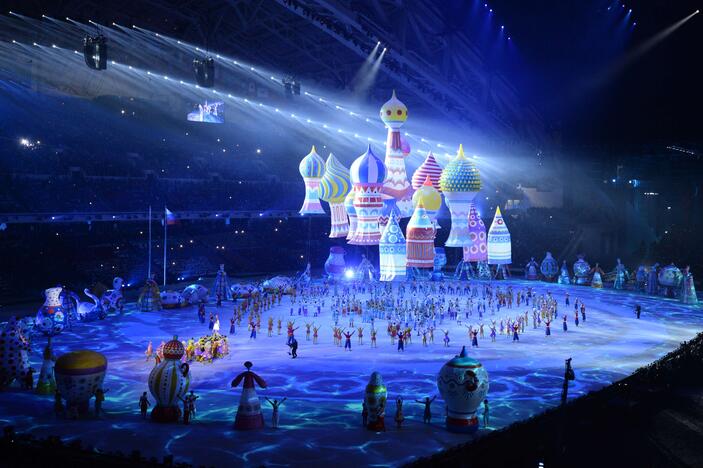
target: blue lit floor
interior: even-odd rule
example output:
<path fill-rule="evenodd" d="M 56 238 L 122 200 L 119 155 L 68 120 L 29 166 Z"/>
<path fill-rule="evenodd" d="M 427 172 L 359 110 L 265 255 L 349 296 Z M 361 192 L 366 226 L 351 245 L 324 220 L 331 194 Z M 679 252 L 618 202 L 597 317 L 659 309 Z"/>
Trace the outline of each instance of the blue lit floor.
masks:
<path fill-rule="evenodd" d="M 176 334 L 182 339 L 204 335 L 208 328 L 198 322 L 194 308 L 154 313 L 131 312 L 104 321 L 78 325 L 54 339 L 56 353 L 85 348 L 102 351 L 110 360 L 104 387 L 109 389 L 104 407 L 108 414 L 100 420 L 58 421 L 53 416 L 52 399 L 11 389 L 0 394 L 0 422 L 40 436 L 59 434 L 67 439 L 78 438 L 99 450 L 131 452 L 135 447 L 148 457 L 174 454 L 175 460 L 214 466 L 249 465 L 397 465 L 419 456 L 425 456 L 467 440 L 468 436 L 447 433 L 443 427 L 444 404 L 439 398 L 433 405 L 434 422 L 429 426 L 421 423 L 422 406 L 410 401 L 436 393 L 435 376 L 440 367 L 468 342 L 465 326 L 443 324 L 451 329 L 451 348 L 444 348 L 438 332 L 434 344 L 424 349 L 418 336 L 400 355 L 385 334 L 385 322 L 379 322 L 379 348 L 369 348 L 367 323 L 362 347 L 354 340 L 351 354 L 332 344 L 330 311 L 314 321 L 323 325 L 318 346 L 305 340 L 304 318 L 298 318 L 299 359 L 291 360 L 287 354 L 285 323 L 282 336 L 266 337 L 267 316 L 288 318 L 290 305 L 287 295 L 280 306 L 265 313 L 259 338 L 252 342 L 243 328 L 231 340 L 231 356 L 211 364 L 192 364 L 192 388 L 199 394 L 197 420 L 191 425 L 161 425 L 140 419 L 137 403 L 153 363 L 145 363 L 144 352 L 149 339 L 156 345 Z M 490 376 L 491 430 L 533 415 L 558 404 L 565 358 L 572 357 L 576 378 L 570 394 L 571 398 L 618 380 L 675 348 L 680 342 L 691 338 L 703 327 L 702 309 L 690 308 L 671 300 L 585 287 L 568 287 L 532 282 L 539 294 L 550 290 L 559 301 L 561 313 L 569 311 L 569 331 L 563 334 L 560 320 L 552 326 L 552 337 L 545 337 L 544 328 L 533 330 L 531 323 L 517 344 L 499 334 L 496 343 L 490 343 L 488 324 L 479 348 L 469 351 L 487 367 Z M 249 433 L 236 432 L 231 428 L 241 389 L 229 389 L 230 380 L 241 371 L 244 360 L 253 360 L 255 370 L 268 382 L 268 389 L 258 391 L 260 396 L 289 397 L 282 407 L 280 429 Z M 361 428 L 360 404 L 370 372 L 380 371 L 389 390 L 386 433 L 376 434 Z M 573 323 L 573 306 L 564 307 L 564 293 L 568 290 L 572 299 L 582 298 L 587 306 L 587 322 L 576 328 Z M 405 398 L 406 425 L 398 432 L 392 422 L 397 394 Z M 32 365 L 39 370 L 43 339 L 34 339 Z M 223 333 L 229 329 L 230 304 L 220 309 Z M 635 302 L 643 305 L 642 320 L 636 320 L 633 310 Z M 270 418 L 270 406 L 264 402 L 266 423 Z M 528 282 L 510 281 L 515 288 Z"/>

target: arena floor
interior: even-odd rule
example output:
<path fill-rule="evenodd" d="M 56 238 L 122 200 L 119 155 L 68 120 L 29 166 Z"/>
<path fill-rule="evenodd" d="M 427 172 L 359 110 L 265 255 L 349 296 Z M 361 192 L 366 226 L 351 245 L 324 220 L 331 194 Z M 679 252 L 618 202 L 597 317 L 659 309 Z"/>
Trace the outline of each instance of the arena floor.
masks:
<path fill-rule="evenodd" d="M 230 339 L 230 356 L 210 364 L 192 363 L 191 387 L 199 396 L 194 424 L 163 425 L 140 419 L 138 396 L 147 389 L 147 377 L 154 364 L 145 362 L 145 350 L 150 339 L 155 346 L 177 334 L 181 340 L 208 334 L 208 328 L 197 320 L 195 307 L 150 313 L 139 313 L 131 303 L 124 315 L 77 326 L 53 339 L 57 355 L 82 348 L 103 352 L 109 361 L 104 386 L 107 390 L 103 418 L 74 421 L 54 418 L 52 397 L 42 397 L 13 388 L 0 393 L 1 422 L 38 436 L 61 435 L 67 440 L 78 439 L 100 450 L 130 452 L 137 448 L 147 457 L 172 454 L 176 461 L 218 466 L 248 465 L 365 466 L 372 465 L 395 466 L 468 440 L 471 436 L 448 433 L 443 426 L 444 405 L 439 396 L 433 405 L 434 420 L 429 426 L 422 423 L 422 406 L 411 400 L 438 394 L 435 377 L 441 366 L 466 344 L 470 354 L 482 362 L 489 372 L 491 417 L 489 431 L 536 414 L 559 403 L 565 358 L 571 357 L 577 380 L 572 382 L 570 399 L 623 378 L 701 331 L 703 310 L 683 305 L 673 300 L 625 292 L 512 280 L 513 289 L 531 285 L 538 295 L 550 291 L 558 299 L 561 313 L 569 312 L 569 332 L 563 333 L 561 319 L 552 323 L 552 336 L 546 337 L 543 328 L 533 329 L 531 321 L 518 343 L 501 334 L 493 344 L 489 337 L 490 314 L 484 315 L 485 333 L 477 348 L 471 348 L 465 326 L 446 321 L 439 328 L 450 329 L 450 348 L 443 347 L 441 332 L 435 334 L 434 344 L 424 348 L 416 335 L 404 353 L 399 353 L 386 334 L 386 321 L 378 321 L 378 349 L 369 347 L 369 324 L 365 324 L 365 344 L 359 345 L 354 337 L 350 353 L 333 344 L 329 299 L 321 317 L 296 318 L 299 359 L 289 358 L 284 326 L 290 310 L 290 298 L 263 314 L 261 333 L 252 341 L 243 326 Z M 258 390 L 260 397 L 288 397 L 281 409 L 281 428 L 245 433 L 232 430 L 241 388 L 230 389 L 230 381 L 243 370 L 243 361 L 253 361 L 253 370 L 266 380 L 268 388 Z M 387 432 L 377 434 L 362 428 L 360 411 L 364 388 L 372 371 L 380 371 L 388 388 Z M 587 321 L 576 328 L 573 323 L 573 302 L 578 297 L 587 305 Z M 395 396 L 405 398 L 405 426 L 399 431 L 394 426 Z M 266 322 L 269 316 L 284 318 L 283 334 L 266 337 Z M 31 361 L 34 369 L 40 369 L 44 338 L 34 337 Z M 321 324 L 319 345 L 305 340 L 304 323 Z M 229 302 L 219 309 L 222 332 L 228 332 L 232 306 Z M 524 306 L 495 314 L 496 319 L 525 312 Z M 635 319 L 634 304 L 642 304 L 642 319 Z M 271 414 L 270 405 L 262 403 L 267 424 Z M 564 307 L 564 296 L 569 291 L 572 305 Z M 470 323 L 479 324 L 475 311 Z M 208 305 L 207 312 L 216 311 L 215 305 Z"/>

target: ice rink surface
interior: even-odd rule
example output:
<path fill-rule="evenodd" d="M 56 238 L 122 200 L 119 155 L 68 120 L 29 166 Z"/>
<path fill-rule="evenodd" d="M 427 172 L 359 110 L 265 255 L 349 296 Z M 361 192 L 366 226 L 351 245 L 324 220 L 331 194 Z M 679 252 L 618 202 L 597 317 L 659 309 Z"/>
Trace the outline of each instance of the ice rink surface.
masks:
<path fill-rule="evenodd" d="M 561 319 L 552 323 L 552 336 L 545 337 L 544 326 L 533 330 L 530 305 L 530 321 L 518 343 L 501 334 L 491 343 L 489 321 L 525 313 L 525 305 L 479 319 L 476 312 L 460 325 L 446 320 L 437 327 L 450 330 L 450 347 L 443 347 L 441 331 L 435 332 L 434 343 L 425 348 L 416 333 L 402 354 L 390 342 L 384 321 L 377 321 L 378 348 L 370 348 L 370 323 L 364 324 L 364 345 L 358 345 L 355 336 L 350 353 L 333 344 L 329 297 L 320 317 L 296 317 L 299 359 L 291 359 L 287 352 L 285 323 L 290 317 L 290 297 L 263 314 L 259 337 L 251 341 L 243 323 L 230 338 L 230 356 L 210 364 L 192 363 L 191 387 L 198 395 L 196 421 L 190 425 L 153 423 L 139 417 L 138 402 L 154 362 L 145 362 L 146 343 L 153 340 L 154 348 L 176 335 L 183 340 L 208 334 L 208 328 L 197 320 L 196 307 L 140 314 L 131 303 L 123 315 L 76 326 L 53 339 L 55 354 L 82 349 L 98 350 L 107 356 L 105 416 L 99 419 L 57 420 L 53 414 L 53 399 L 12 388 L 0 393 L 0 421 L 37 436 L 60 435 L 66 440 L 79 439 L 98 450 L 130 452 L 137 448 L 147 457 L 172 454 L 176 461 L 218 466 L 255 465 L 280 466 L 395 466 L 469 440 L 472 436 L 448 433 L 443 426 L 444 404 L 440 397 L 432 404 L 433 421 L 429 426 L 422 423 L 423 406 L 412 401 L 437 394 L 436 375 L 442 365 L 466 345 L 470 355 L 481 361 L 489 372 L 490 431 L 528 417 L 559 404 L 565 358 L 571 357 L 576 376 L 571 386 L 570 399 L 630 375 L 635 369 L 660 357 L 701 331 L 703 309 L 686 306 L 673 300 L 634 293 L 513 280 L 496 284 L 516 290 L 530 285 L 537 295 L 550 291 L 558 301 L 560 315 L 568 314 L 569 332 L 563 332 Z M 262 397 L 288 398 L 281 408 L 281 428 L 245 433 L 232 430 L 241 388 L 230 389 L 230 381 L 244 369 L 242 362 L 253 361 L 253 370 L 267 381 L 267 389 L 258 389 L 268 426 L 272 410 Z M 370 372 L 379 370 L 389 391 L 385 433 L 372 433 L 361 426 L 361 403 Z M 209 304 L 206 311 L 219 313 L 222 333 L 228 333 L 233 307 L 229 302 L 219 309 Z M 486 324 L 478 348 L 471 348 L 465 324 Z M 573 318 L 573 301 L 579 297 L 587 306 L 587 321 L 576 328 Z M 400 431 L 394 427 L 395 396 L 404 397 L 405 424 Z M 45 337 L 33 337 L 31 365 L 39 370 Z M 283 318 L 283 334 L 266 337 L 267 317 Z M 319 345 L 305 339 L 305 322 L 321 324 Z M 636 303 L 642 304 L 642 318 L 637 320 L 633 311 Z M 571 306 L 564 306 L 565 292 L 570 292 Z M 467 296 L 461 296 L 462 312 Z"/>

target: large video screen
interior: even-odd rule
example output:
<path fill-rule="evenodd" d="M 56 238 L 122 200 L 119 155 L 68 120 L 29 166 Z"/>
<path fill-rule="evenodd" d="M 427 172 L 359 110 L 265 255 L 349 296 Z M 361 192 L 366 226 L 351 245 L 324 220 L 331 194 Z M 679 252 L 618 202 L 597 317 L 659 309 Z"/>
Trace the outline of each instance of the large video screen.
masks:
<path fill-rule="evenodd" d="M 212 102 L 205 101 L 204 103 L 193 104 L 191 112 L 188 113 L 187 118 L 188 121 L 212 123 L 225 123 L 224 104 L 222 101 Z"/>

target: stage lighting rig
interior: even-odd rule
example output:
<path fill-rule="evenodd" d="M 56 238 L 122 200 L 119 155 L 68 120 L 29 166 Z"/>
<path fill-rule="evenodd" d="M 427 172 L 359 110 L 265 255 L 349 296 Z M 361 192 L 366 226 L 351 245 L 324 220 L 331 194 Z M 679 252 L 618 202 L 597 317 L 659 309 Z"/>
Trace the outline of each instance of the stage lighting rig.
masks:
<path fill-rule="evenodd" d="M 197 84 L 202 87 L 209 88 L 214 87 L 214 59 L 209 56 L 204 58 L 195 58 L 193 61 L 193 68 Z"/>
<path fill-rule="evenodd" d="M 90 68 L 96 70 L 105 70 L 107 67 L 107 38 L 101 34 L 99 34 L 93 36 L 87 35 L 84 39 L 84 57 L 86 65 Z"/>

